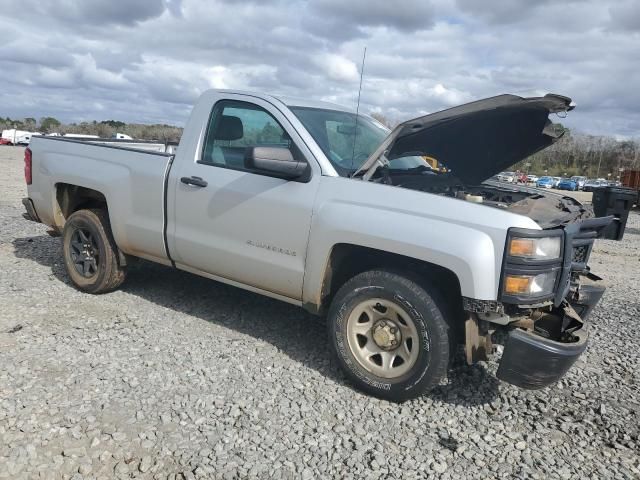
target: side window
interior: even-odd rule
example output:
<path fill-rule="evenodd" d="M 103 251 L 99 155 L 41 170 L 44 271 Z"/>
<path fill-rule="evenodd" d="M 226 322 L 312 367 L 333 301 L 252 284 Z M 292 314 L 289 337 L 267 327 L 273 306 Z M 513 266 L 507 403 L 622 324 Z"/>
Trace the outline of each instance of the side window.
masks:
<path fill-rule="evenodd" d="M 247 147 L 260 146 L 279 146 L 291 148 L 295 158 L 299 154 L 290 137 L 274 117 L 261 107 L 247 102 L 231 101 L 221 101 L 215 105 L 208 125 L 201 162 L 209 164 L 237 169 L 244 169 L 244 158 Z"/>

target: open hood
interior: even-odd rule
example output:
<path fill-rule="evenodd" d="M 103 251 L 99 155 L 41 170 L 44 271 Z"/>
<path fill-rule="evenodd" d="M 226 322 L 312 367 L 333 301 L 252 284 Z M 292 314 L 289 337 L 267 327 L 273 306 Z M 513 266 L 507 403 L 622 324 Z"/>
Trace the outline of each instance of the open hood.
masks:
<path fill-rule="evenodd" d="M 427 155 L 436 159 L 452 171 L 453 175 L 466 184 L 478 184 L 521 160 L 554 143 L 564 132 L 556 132 L 548 116 L 552 113 L 566 112 L 573 109 L 570 98 L 555 94 L 526 98 L 505 94 L 459 106 L 404 122 L 397 126 L 355 174 L 363 173 L 363 179 L 368 180 L 379 166 L 386 165 L 389 160 L 410 155 Z"/>

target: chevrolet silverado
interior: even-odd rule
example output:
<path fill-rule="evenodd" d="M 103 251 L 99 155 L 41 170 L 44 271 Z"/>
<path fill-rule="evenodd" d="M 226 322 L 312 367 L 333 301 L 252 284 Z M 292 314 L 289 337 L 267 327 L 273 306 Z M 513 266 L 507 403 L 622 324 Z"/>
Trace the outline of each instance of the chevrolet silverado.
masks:
<path fill-rule="evenodd" d="M 522 388 L 542 388 L 559 380 L 584 350 L 588 339 L 586 320 L 605 289 L 586 264 L 595 239 L 612 218 L 593 218 L 592 210 L 570 197 L 489 179 L 503 170 L 555 142 L 563 133 L 549 119 L 549 114 L 564 114 L 573 108 L 570 98 L 552 94 L 530 98 L 500 95 L 403 122 L 391 131 L 371 118 L 334 104 L 236 91 L 214 90 L 205 92 L 195 105 L 176 152 L 151 151 L 119 143 L 57 137 L 34 137 L 25 152 L 26 218 L 46 224 L 62 237 L 64 262 L 70 279 L 79 290 L 95 294 L 112 291 L 124 282 L 128 266 L 136 256 L 292 303 L 327 319 L 329 347 L 350 380 L 364 391 L 396 402 L 418 396 L 443 380 L 458 345 L 463 345 L 468 364 L 487 359 L 497 342 L 504 345 L 496 376 Z M 433 169 L 424 157 L 435 159 L 447 168 Z"/>

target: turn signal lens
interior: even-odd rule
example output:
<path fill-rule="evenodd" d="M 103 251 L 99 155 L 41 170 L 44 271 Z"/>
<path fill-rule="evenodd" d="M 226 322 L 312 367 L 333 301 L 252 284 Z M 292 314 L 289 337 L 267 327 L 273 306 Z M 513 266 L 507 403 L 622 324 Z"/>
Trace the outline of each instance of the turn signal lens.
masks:
<path fill-rule="evenodd" d="M 530 296 L 536 298 L 552 294 L 553 293 L 557 277 L 557 271 L 548 271 L 550 272 L 541 273 L 534 275 L 519 275 L 507 274 L 504 279 L 504 293 L 508 295 Z"/>
<path fill-rule="evenodd" d="M 527 294 L 529 293 L 530 285 L 534 277 L 528 276 L 523 276 L 507 275 L 505 278 L 505 293 L 510 295 Z"/>

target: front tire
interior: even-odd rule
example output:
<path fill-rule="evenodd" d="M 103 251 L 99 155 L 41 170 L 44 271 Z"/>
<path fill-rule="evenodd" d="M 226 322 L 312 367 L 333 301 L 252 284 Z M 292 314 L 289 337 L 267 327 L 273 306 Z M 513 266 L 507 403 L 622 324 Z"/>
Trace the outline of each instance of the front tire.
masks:
<path fill-rule="evenodd" d="M 62 235 L 64 263 L 68 274 L 75 287 L 86 292 L 96 294 L 104 293 L 114 290 L 124 282 L 126 274 L 126 269 L 118 263 L 118 249 L 112 235 L 107 213 L 104 209 L 85 209 L 73 213 L 66 221 Z"/>
<path fill-rule="evenodd" d="M 345 283 L 334 296 L 328 315 L 329 343 L 340 365 L 352 383 L 369 394 L 392 401 L 403 401 L 420 396 L 436 385 L 445 377 L 449 361 L 450 345 L 448 325 L 432 293 L 422 285 L 420 279 L 381 270 L 374 270 L 359 274 Z"/>

